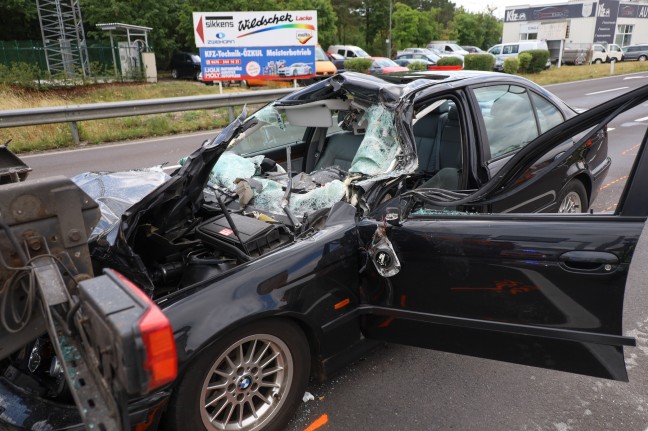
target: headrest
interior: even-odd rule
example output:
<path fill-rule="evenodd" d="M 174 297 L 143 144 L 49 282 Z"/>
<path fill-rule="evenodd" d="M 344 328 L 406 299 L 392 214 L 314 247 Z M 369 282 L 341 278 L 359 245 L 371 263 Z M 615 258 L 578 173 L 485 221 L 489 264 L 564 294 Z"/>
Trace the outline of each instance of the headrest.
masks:
<path fill-rule="evenodd" d="M 448 110 L 448 120 L 451 121 L 457 121 L 459 120 L 458 109 L 454 106 Z"/>

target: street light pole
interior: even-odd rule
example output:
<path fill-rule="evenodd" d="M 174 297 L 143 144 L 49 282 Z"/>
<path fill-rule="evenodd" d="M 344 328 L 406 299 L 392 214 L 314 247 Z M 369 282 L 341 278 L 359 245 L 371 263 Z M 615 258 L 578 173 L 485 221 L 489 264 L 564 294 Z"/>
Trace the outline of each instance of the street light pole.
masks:
<path fill-rule="evenodd" d="M 392 38 L 392 0 L 390 0 L 389 5 L 389 26 L 387 44 L 387 57 L 391 59 Z"/>

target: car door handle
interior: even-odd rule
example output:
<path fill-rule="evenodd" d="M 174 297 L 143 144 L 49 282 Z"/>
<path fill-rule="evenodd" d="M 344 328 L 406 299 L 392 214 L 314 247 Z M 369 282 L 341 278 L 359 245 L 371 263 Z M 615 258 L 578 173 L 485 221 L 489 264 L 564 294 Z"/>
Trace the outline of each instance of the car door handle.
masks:
<path fill-rule="evenodd" d="M 609 252 L 589 251 L 571 251 L 561 254 L 559 259 L 563 265 L 572 270 L 591 271 L 603 270 L 606 272 L 611 271 L 613 267 L 619 264 L 619 260 L 617 256 Z"/>

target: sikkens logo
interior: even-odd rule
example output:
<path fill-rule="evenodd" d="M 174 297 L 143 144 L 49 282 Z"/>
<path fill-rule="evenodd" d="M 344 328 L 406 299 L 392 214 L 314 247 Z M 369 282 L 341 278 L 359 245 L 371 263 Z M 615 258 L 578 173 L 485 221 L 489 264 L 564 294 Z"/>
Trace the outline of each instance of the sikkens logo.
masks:
<path fill-rule="evenodd" d="M 234 28 L 233 16 L 205 16 L 205 28 Z"/>

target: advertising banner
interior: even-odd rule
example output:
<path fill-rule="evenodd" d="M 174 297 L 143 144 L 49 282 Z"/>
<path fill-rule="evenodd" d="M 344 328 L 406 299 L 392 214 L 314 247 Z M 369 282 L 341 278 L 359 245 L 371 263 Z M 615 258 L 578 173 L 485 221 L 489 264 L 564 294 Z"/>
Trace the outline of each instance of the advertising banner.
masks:
<path fill-rule="evenodd" d="M 613 43 L 620 2 L 616 0 L 608 0 L 599 2 L 594 36 L 592 41 L 595 43 Z"/>
<path fill-rule="evenodd" d="M 618 18 L 648 18 L 648 5 L 634 4 L 627 4 L 621 3 L 619 7 L 618 14 Z"/>
<path fill-rule="evenodd" d="M 529 21 L 541 21 L 558 19 L 577 18 L 586 18 L 595 16 L 595 3 L 591 2 L 573 3 L 543 7 L 534 7 L 506 9 L 504 22 Z"/>
<path fill-rule="evenodd" d="M 243 48 L 200 48 L 203 80 L 207 81 L 222 80 L 243 80 L 253 78 L 280 79 L 284 78 L 291 79 L 301 79 L 311 77 L 315 74 L 314 53 L 314 48 L 306 46 L 295 46 L 291 47 L 265 47 Z"/>
<path fill-rule="evenodd" d="M 315 47 L 317 43 L 317 11 L 265 11 L 263 12 L 198 12 L 193 14 L 196 45 L 200 50 L 203 81 L 261 79 L 302 79 L 315 76 Z"/>
<path fill-rule="evenodd" d="M 194 12 L 193 16 L 196 47 L 201 48 L 228 47 L 257 47 L 280 46 L 317 46 L 317 11 L 310 11 L 275 11 L 253 12 Z"/>

